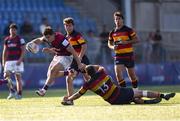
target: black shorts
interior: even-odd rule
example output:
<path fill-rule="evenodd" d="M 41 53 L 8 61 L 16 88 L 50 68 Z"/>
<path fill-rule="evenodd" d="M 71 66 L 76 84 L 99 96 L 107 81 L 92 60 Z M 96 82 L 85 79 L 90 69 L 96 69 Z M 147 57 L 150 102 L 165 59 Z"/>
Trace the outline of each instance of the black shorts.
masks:
<path fill-rule="evenodd" d="M 81 63 L 88 65 L 90 64 L 88 57 L 85 55 L 82 57 Z M 75 59 L 73 59 L 72 64 L 71 62 L 70 68 L 72 68 L 76 70 L 78 70 L 78 65 Z"/>
<path fill-rule="evenodd" d="M 135 66 L 134 57 L 133 53 L 129 53 L 127 54 L 123 54 L 118 57 L 118 54 L 117 57 L 114 58 L 114 61 L 115 65 L 120 65 L 121 64 L 128 68 L 133 68 Z"/>
<path fill-rule="evenodd" d="M 114 100 L 115 101 L 111 103 L 112 105 L 125 104 L 129 104 L 133 101 L 134 93 L 132 88 L 128 88 L 118 87 L 119 89 L 119 96 Z"/>

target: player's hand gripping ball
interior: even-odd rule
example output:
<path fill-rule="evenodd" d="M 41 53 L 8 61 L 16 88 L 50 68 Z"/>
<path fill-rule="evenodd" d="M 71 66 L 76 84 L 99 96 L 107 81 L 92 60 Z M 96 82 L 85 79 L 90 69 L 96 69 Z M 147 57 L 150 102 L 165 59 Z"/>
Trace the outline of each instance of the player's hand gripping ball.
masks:
<path fill-rule="evenodd" d="M 26 44 L 26 50 L 30 52 L 35 54 L 35 53 L 39 52 L 39 45 L 35 43 L 31 42 L 30 42 Z"/>

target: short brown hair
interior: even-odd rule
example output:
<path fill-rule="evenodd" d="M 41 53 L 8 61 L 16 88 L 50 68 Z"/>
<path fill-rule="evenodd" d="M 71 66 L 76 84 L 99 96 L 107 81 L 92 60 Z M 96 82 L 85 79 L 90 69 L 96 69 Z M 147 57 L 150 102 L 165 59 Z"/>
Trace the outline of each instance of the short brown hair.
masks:
<path fill-rule="evenodd" d="M 115 13 L 114 11 L 114 17 L 117 16 L 122 18 L 123 20 L 124 18 L 124 17 L 120 11 L 116 11 Z"/>
<path fill-rule="evenodd" d="M 49 26 L 47 26 L 44 31 L 43 34 L 44 36 L 49 35 L 53 35 L 54 33 L 53 29 Z"/>
<path fill-rule="evenodd" d="M 96 73 L 96 71 L 94 67 L 92 66 L 94 65 L 87 65 L 86 67 L 86 71 L 88 75 L 92 78 Z"/>
<path fill-rule="evenodd" d="M 68 24 L 72 23 L 72 25 L 74 25 L 74 21 L 72 17 L 68 17 L 63 20 L 63 24 Z"/>
<path fill-rule="evenodd" d="M 18 29 L 17 25 L 15 23 L 11 23 L 13 24 L 10 24 L 9 29 L 14 29 L 12 28 L 17 29 Z"/>

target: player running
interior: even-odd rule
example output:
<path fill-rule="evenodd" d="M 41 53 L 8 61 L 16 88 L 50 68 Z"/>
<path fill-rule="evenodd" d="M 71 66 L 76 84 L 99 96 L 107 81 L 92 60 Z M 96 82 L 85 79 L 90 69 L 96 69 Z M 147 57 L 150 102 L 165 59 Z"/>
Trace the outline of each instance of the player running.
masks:
<path fill-rule="evenodd" d="M 37 90 L 36 93 L 40 96 L 44 96 L 49 86 L 53 83 L 55 78 L 69 75 L 67 71 L 63 71 L 65 70 L 71 65 L 73 58 L 73 56 L 76 61 L 78 66 L 78 69 L 83 69 L 83 65 L 82 65 L 78 56 L 75 51 L 66 38 L 62 34 L 58 32 L 54 32 L 52 28 L 50 27 L 46 27 L 43 33 L 43 36 L 35 39 L 31 41 L 31 42 L 27 44 L 27 49 L 31 46 L 29 45 L 33 43 L 37 44 L 46 43 L 51 47 L 44 47 L 42 51 L 46 53 L 50 53 L 55 54 L 53 59 L 50 64 L 48 69 L 46 82 L 42 88 L 42 89 Z"/>

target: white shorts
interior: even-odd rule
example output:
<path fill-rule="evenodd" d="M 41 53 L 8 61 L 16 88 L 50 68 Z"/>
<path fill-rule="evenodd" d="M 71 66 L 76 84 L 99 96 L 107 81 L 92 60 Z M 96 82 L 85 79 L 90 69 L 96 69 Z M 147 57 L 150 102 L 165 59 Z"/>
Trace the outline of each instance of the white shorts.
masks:
<path fill-rule="evenodd" d="M 5 64 L 4 68 L 4 72 L 11 71 L 9 72 L 16 73 L 20 73 L 24 72 L 24 64 L 22 61 L 20 65 L 16 65 L 17 61 L 6 61 Z"/>
<path fill-rule="evenodd" d="M 54 56 L 53 60 L 51 61 L 54 61 L 56 63 L 57 62 L 61 64 L 61 66 L 62 64 L 65 70 L 68 69 L 68 66 L 69 68 L 73 60 L 73 56 Z"/>

